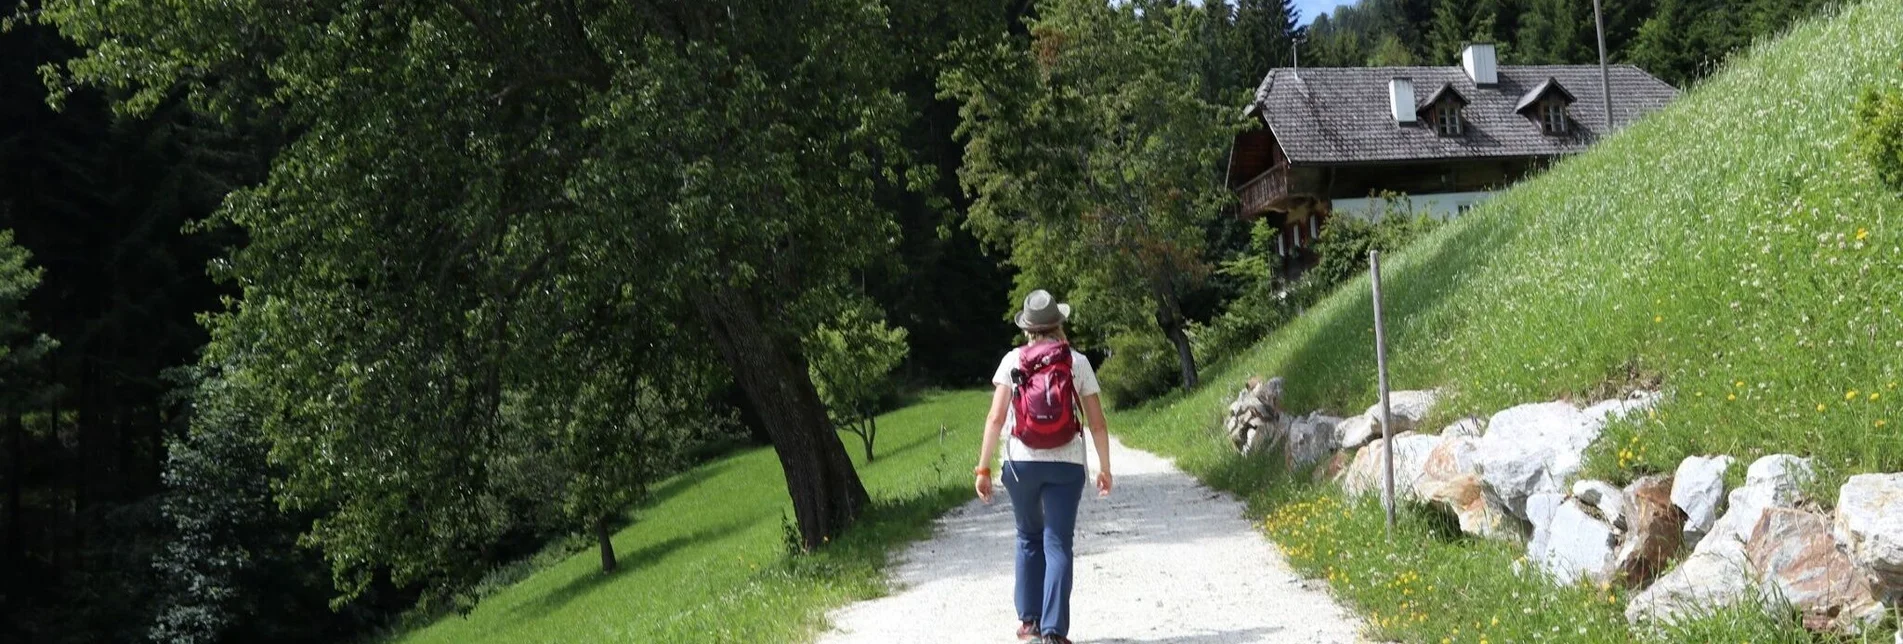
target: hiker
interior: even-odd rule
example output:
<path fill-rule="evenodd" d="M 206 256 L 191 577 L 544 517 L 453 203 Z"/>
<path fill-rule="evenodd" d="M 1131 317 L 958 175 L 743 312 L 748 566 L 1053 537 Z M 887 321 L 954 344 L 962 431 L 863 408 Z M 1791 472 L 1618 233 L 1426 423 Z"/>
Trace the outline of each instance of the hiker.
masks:
<path fill-rule="evenodd" d="M 986 423 L 978 467 L 974 468 L 976 493 L 986 504 L 992 500 L 991 461 L 1004 435 L 1004 463 L 1000 476 L 1011 499 L 1017 534 L 1015 600 L 1020 640 L 1041 639 L 1042 644 L 1069 644 L 1070 603 L 1073 575 L 1073 538 L 1076 515 L 1088 473 L 1081 415 L 1087 415 L 1089 431 L 1098 460 L 1095 484 L 1100 497 L 1109 495 L 1112 485 L 1106 424 L 1099 396 L 1100 387 L 1088 358 L 1070 348 L 1063 327 L 1071 307 L 1055 301 L 1049 292 L 1038 290 L 1028 295 L 1016 320 L 1029 342 L 1005 355 L 993 378 L 996 390 Z"/>

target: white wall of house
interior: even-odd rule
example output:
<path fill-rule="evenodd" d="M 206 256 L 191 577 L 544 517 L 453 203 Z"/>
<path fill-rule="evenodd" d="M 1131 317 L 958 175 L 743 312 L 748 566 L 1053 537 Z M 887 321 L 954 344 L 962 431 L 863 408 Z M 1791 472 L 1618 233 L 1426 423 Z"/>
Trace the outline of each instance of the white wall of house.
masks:
<path fill-rule="evenodd" d="M 1456 216 L 1463 210 L 1486 199 L 1494 193 L 1482 191 L 1415 195 L 1408 195 L 1405 199 L 1407 208 L 1417 215 L 1428 215 L 1443 220 Z M 1380 217 L 1383 209 L 1382 200 L 1377 198 L 1332 199 L 1332 213 L 1337 216 L 1345 215 L 1372 220 Z"/>

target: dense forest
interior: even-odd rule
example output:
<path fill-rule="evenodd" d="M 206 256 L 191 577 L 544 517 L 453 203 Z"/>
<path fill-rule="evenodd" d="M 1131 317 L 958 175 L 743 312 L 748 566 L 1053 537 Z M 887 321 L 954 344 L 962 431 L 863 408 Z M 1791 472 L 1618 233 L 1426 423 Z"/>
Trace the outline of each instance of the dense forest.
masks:
<path fill-rule="evenodd" d="M 467 607 L 489 571 L 555 545 L 601 546 L 605 569 L 616 562 L 605 536 L 667 474 L 743 443 L 771 445 L 782 455 L 803 541 L 812 548 L 851 524 L 867 502 L 838 436 L 908 387 L 980 385 L 1013 335 L 1005 317 L 1016 296 L 1038 286 L 1060 286 L 1082 305 L 1076 340 L 1109 362 L 1104 379 L 1125 402 L 1194 383 L 1196 371 L 1283 317 L 1259 237 L 1224 212 L 1220 159 L 1239 104 L 1270 67 L 1301 65 L 1448 63 L 1462 41 L 1495 40 L 1509 63 L 1593 61 L 1591 0 L 1366 0 L 1302 27 L 1289 1 L 1097 3 L 816 0 L 799 12 L 722 2 L 527 2 L 208 4 L 27 0 L 0 36 L 0 427 L 1 522 L 0 641 L 339 641 L 372 635 L 412 616 Z M 1729 53 L 1820 5 L 1802 0 L 1608 0 L 1611 57 L 1688 84 Z M 1196 144 L 1163 150 L 1127 146 L 1106 123 Z M 1062 118 L 1029 121 L 1011 105 L 1047 108 Z M 834 373 L 874 364 L 877 378 L 851 381 Z M 1041 191 L 999 190 L 1037 175 Z M 1039 230 L 1071 230 L 1060 244 Z M 1090 61 L 1123 56 L 1119 70 Z"/>

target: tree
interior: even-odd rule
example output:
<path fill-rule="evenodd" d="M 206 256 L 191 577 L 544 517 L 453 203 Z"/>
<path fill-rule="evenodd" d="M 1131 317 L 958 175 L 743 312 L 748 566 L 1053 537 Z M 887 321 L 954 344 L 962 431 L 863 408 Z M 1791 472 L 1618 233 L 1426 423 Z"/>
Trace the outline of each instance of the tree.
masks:
<path fill-rule="evenodd" d="M 945 93 L 962 101 L 960 136 L 968 142 L 960 181 L 975 198 L 966 222 L 987 244 L 1006 251 L 1019 271 L 1019 293 L 1040 285 L 1066 290 L 1097 329 L 1152 326 L 1176 347 L 1183 387 L 1195 387 L 1197 375 L 1181 298 L 1210 270 L 1202 256 L 1205 229 L 1230 197 L 1216 177 L 1223 150 L 1239 125 L 1230 105 L 1212 105 L 1199 98 L 1197 71 L 1189 62 L 1195 34 L 1193 9 L 1138 1 L 1113 7 L 1090 0 L 1060 0 L 1041 5 L 1029 52 L 1006 43 L 969 48 L 941 81 Z"/>
<path fill-rule="evenodd" d="M 511 480 L 492 469 L 525 430 L 503 414 L 510 396 L 534 397 L 530 427 L 567 427 L 606 372 L 656 382 L 671 362 L 629 348 L 706 341 L 758 411 L 780 455 L 804 543 L 814 548 L 852 523 L 869 501 L 807 375 L 798 347 L 803 317 L 768 315 L 769 307 L 793 306 L 888 249 L 892 222 L 873 201 L 874 177 L 906 183 L 893 140 L 903 102 L 888 88 L 894 69 L 879 49 L 884 11 L 865 0 L 822 0 L 794 8 L 753 3 L 657 2 L 637 6 L 460 0 L 438 4 L 324 3 L 300 5 L 49 2 L 44 15 L 89 51 L 64 69 L 71 80 L 123 92 L 122 111 L 142 114 L 170 92 L 182 92 L 195 108 L 231 121 L 259 104 L 282 110 L 295 137 L 273 161 L 267 181 L 229 196 L 213 223 L 241 230 L 250 242 L 221 262 L 220 274 L 242 287 L 242 300 L 209 320 L 213 338 L 206 359 L 232 365 L 238 384 L 266 404 L 262 422 L 274 463 L 287 469 L 277 491 L 286 508 L 319 513 L 303 541 L 324 551 L 344 598 L 361 593 L 384 568 L 397 585 L 453 586 L 471 581 L 510 526 Z M 587 412 L 598 420 L 653 416 L 633 395 Z M 638 425 L 624 422 L 577 436 L 598 445 L 626 438 Z M 620 346 L 605 358 L 573 347 Z"/>
<path fill-rule="evenodd" d="M 854 302 L 844 307 L 834 319 L 815 328 L 803 342 L 811 376 L 835 426 L 860 437 L 868 464 L 875 459 L 874 445 L 877 433 L 876 417 L 881 399 L 893 389 L 888 376 L 908 355 L 905 329 L 888 327 L 876 314 L 876 308 L 868 302 Z"/>
<path fill-rule="evenodd" d="M 1239 65 L 1244 73 L 1245 88 L 1251 89 L 1264 78 L 1271 68 L 1292 66 L 1293 40 L 1299 20 L 1299 11 L 1295 8 L 1293 0 L 1238 0 L 1235 13 L 1235 26 L 1243 51 L 1233 64 Z"/>
<path fill-rule="evenodd" d="M 1366 64 L 1370 66 L 1411 66 L 1417 63 L 1413 54 L 1398 36 L 1390 34 L 1385 36 L 1380 40 L 1371 54 Z"/>
<path fill-rule="evenodd" d="M 1526 12 L 1522 14 L 1516 46 L 1521 61 L 1527 64 L 1567 64 L 1584 63 L 1597 60 L 1596 38 L 1590 4 L 1579 0 L 1530 0 Z"/>

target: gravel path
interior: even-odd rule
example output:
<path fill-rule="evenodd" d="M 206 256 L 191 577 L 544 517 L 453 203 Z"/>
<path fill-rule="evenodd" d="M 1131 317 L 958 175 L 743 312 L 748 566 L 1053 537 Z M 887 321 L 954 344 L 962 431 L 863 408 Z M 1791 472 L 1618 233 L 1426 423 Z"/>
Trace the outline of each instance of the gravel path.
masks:
<path fill-rule="evenodd" d="M 1126 447 L 1113 439 L 1112 460 L 1118 486 L 1106 500 L 1087 489 L 1078 520 L 1072 638 L 1080 643 L 1127 643 L 1358 642 L 1358 623 L 1326 593 L 1323 582 L 1305 581 L 1289 568 L 1278 549 L 1242 518 L 1242 503 L 1202 486 L 1162 457 Z M 908 547 L 897 563 L 892 595 L 842 608 L 828 616 L 835 629 L 820 637 L 822 643 L 1015 642 L 1016 621 L 1012 605 L 1014 532 L 1009 502 L 1001 485 L 991 506 L 973 501 L 938 520 L 934 537 Z"/>

